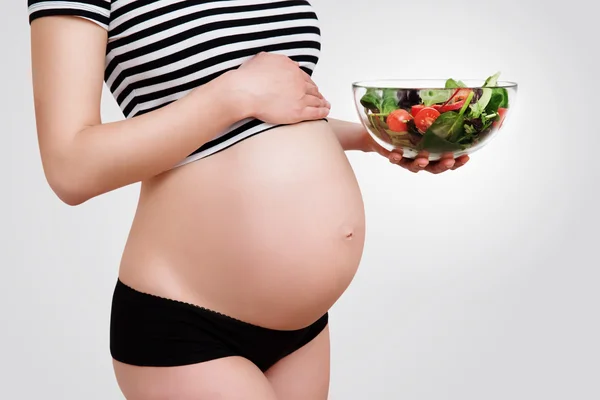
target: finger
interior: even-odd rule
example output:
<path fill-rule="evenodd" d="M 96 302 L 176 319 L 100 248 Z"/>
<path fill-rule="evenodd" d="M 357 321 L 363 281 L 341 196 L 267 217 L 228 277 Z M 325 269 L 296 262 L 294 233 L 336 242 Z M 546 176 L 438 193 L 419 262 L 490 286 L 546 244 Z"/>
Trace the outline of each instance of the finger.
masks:
<path fill-rule="evenodd" d="M 315 107 L 319 108 L 322 107 L 326 108 L 330 108 L 330 104 L 325 99 L 312 95 L 308 94 L 304 96 L 302 100 L 302 104 L 306 107 Z"/>
<path fill-rule="evenodd" d="M 324 99 L 323 95 L 320 92 L 317 86 L 313 84 L 309 83 L 307 83 L 306 89 L 306 93 L 311 95 L 314 96 Z"/>
<path fill-rule="evenodd" d="M 389 161 L 393 164 L 398 164 L 402 161 L 403 155 L 401 151 L 402 150 L 395 149 L 389 152 L 386 148 L 385 150 L 385 154 L 382 154 L 388 157 Z"/>
<path fill-rule="evenodd" d="M 438 174 L 446 171 L 450 169 L 455 165 L 455 161 L 452 154 L 448 155 L 445 155 L 437 161 L 431 164 L 426 168 L 429 173 Z"/>
<path fill-rule="evenodd" d="M 471 158 L 467 155 L 463 155 L 456 159 L 454 166 L 453 165 L 452 170 L 455 170 L 465 165 L 470 159 Z"/>
<path fill-rule="evenodd" d="M 306 72 L 302 70 L 300 70 L 303 75 L 304 78 L 307 83 L 310 90 L 311 91 L 307 90 L 307 93 L 309 93 L 318 97 L 323 98 L 325 98 L 324 97 L 319 90 L 318 86 Z M 328 102 L 329 106 L 329 107 L 331 106 Z"/>
<path fill-rule="evenodd" d="M 300 119 L 305 120 L 316 120 L 324 118 L 329 114 L 330 110 L 326 107 L 313 107 L 309 106 L 303 108 L 300 113 Z"/>
<path fill-rule="evenodd" d="M 429 158 L 422 155 L 418 155 L 415 159 L 411 160 L 407 167 L 410 171 L 417 173 L 423 170 L 429 165 Z"/>
<path fill-rule="evenodd" d="M 419 170 L 414 168 L 413 164 L 414 160 L 408 159 L 403 159 L 397 164 L 401 167 L 411 172 L 415 173 L 419 172 Z"/>

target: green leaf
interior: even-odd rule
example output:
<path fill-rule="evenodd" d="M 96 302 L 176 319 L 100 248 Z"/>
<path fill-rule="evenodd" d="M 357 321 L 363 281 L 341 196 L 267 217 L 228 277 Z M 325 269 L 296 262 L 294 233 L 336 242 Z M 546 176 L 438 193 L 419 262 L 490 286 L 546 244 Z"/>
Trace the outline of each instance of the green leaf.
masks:
<path fill-rule="evenodd" d="M 499 108 L 508 108 L 508 91 L 504 88 L 494 88 L 489 90 L 493 91 L 492 92 L 490 102 L 485 106 L 485 112 L 489 114 L 497 112 Z"/>
<path fill-rule="evenodd" d="M 460 137 L 464 135 L 465 130 L 464 129 L 464 116 L 460 115 L 455 119 L 455 120 L 451 127 L 449 131 L 450 135 L 448 139 L 448 140 L 452 142 L 456 142 Z"/>
<path fill-rule="evenodd" d="M 360 103 L 367 109 L 375 113 L 380 112 L 382 104 L 382 100 L 381 96 L 377 93 L 376 89 L 369 88 L 363 97 L 361 98 Z"/>
<path fill-rule="evenodd" d="M 472 125 L 466 124 L 465 123 L 464 127 L 467 134 L 471 135 L 477 132 L 476 131 L 476 130 Z"/>
<path fill-rule="evenodd" d="M 419 95 L 423 102 L 424 106 L 430 106 L 437 103 L 443 103 L 449 100 L 451 96 L 453 91 L 444 89 L 439 90 L 427 89 L 423 89 L 419 91 Z"/>
<path fill-rule="evenodd" d="M 425 150 L 431 152 L 450 152 L 462 150 L 464 148 L 459 144 L 453 143 L 446 140 L 438 136 L 434 133 L 429 130 L 423 135 L 423 138 L 417 147 L 418 147 L 418 150 Z"/>
<path fill-rule="evenodd" d="M 483 88 L 483 92 L 482 95 L 476 103 L 470 106 L 471 107 L 470 118 L 477 118 L 484 112 L 490 101 L 492 99 L 493 89 Z"/>
<path fill-rule="evenodd" d="M 463 88 L 467 86 L 461 81 L 455 81 L 455 80 L 451 78 L 447 80 L 445 86 L 447 88 Z"/>
<path fill-rule="evenodd" d="M 500 72 L 497 72 L 497 73 L 487 78 L 485 82 L 484 83 L 483 87 L 490 87 L 497 86 L 498 79 L 500 75 Z"/>
<path fill-rule="evenodd" d="M 488 78 L 485 82 L 483 86 L 486 87 L 491 87 L 492 94 L 489 103 L 485 109 L 488 112 L 497 112 L 497 108 L 508 108 L 508 92 L 505 88 L 497 87 L 500 71 L 494 75 Z"/>
<path fill-rule="evenodd" d="M 440 115 L 430 127 L 427 132 L 430 132 L 437 136 L 450 142 L 455 142 L 463 136 L 465 131 L 464 124 L 465 119 L 464 114 L 474 94 L 471 92 L 465 101 L 465 103 L 458 113 L 453 111 L 446 112 Z"/>
<path fill-rule="evenodd" d="M 464 117 L 458 113 L 453 111 L 449 111 L 440 115 L 427 131 L 427 133 L 431 133 L 440 138 L 453 142 L 464 133 Z"/>
<path fill-rule="evenodd" d="M 398 109 L 397 102 L 392 99 L 388 98 L 383 100 L 382 104 L 382 108 L 381 110 L 382 114 L 388 115 L 389 114 L 393 111 L 397 109 Z"/>
<path fill-rule="evenodd" d="M 435 135 L 440 138 L 445 139 L 449 138 L 451 134 L 451 128 L 457 119 L 458 117 L 458 113 L 453 111 L 449 111 L 440 115 L 429 128 L 426 133 L 431 133 Z"/>
<path fill-rule="evenodd" d="M 397 98 L 397 93 L 395 89 L 384 89 L 383 94 L 383 99 L 381 105 L 381 113 L 386 115 L 399 108 Z"/>
<path fill-rule="evenodd" d="M 502 101 L 500 103 L 499 108 L 508 108 L 509 104 L 508 91 L 504 88 L 495 88 L 493 89 L 492 89 L 496 94 L 502 97 Z"/>
<path fill-rule="evenodd" d="M 395 89 L 390 88 L 386 88 L 382 90 L 382 96 L 384 99 L 387 98 L 392 98 L 396 99 L 397 97 L 397 90 Z"/>
<path fill-rule="evenodd" d="M 450 136 L 449 140 L 453 142 L 459 141 L 464 135 L 465 131 L 464 127 L 465 113 L 475 93 L 470 92 L 457 117 L 454 123 L 450 129 Z"/>

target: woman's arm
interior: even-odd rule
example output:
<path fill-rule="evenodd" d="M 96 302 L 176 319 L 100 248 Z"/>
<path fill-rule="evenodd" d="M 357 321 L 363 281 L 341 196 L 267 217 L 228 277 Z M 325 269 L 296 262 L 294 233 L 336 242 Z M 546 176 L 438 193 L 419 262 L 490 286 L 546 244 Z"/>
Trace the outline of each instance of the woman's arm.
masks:
<path fill-rule="evenodd" d="M 229 76 L 224 76 L 192 92 L 182 99 L 156 111 L 132 119 L 101 125 L 100 105 L 104 71 L 107 34 L 102 28 L 83 19 L 68 17 L 52 17 L 35 20 L 31 26 L 31 42 L 34 98 L 38 138 L 43 166 L 49 184 L 61 200 L 70 205 L 76 205 L 103 193 L 149 178 L 171 167 L 230 124 L 247 116 L 247 108 L 230 106 L 237 92 L 227 90 L 231 84 Z"/>
<path fill-rule="evenodd" d="M 31 25 L 31 43 L 34 97 L 38 139 L 43 167 L 48 183 L 61 200 L 70 205 L 77 205 L 103 193 L 155 176 L 171 167 L 235 122 L 251 116 L 284 119 L 270 122 L 284 122 L 325 117 L 329 111 L 314 84 L 295 62 L 281 56 L 263 56 L 236 71 L 223 74 L 218 78 L 192 91 L 179 100 L 155 111 L 127 120 L 105 124 L 101 124 L 100 105 L 104 72 L 107 31 L 98 25 L 81 18 L 55 16 L 35 19 Z M 286 86 L 284 92 L 277 86 Z"/>
<path fill-rule="evenodd" d="M 329 124 L 336 136 L 342 147 L 345 151 L 356 151 L 371 152 L 376 150 L 370 145 L 371 141 L 369 139 L 368 134 L 362 124 L 356 123 L 330 118 L 328 118 Z"/>

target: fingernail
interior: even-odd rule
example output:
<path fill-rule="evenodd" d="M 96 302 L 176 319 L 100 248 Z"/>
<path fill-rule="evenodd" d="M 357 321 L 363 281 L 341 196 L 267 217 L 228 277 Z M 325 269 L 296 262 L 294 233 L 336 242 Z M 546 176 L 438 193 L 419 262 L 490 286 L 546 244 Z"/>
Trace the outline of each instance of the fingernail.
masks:
<path fill-rule="evenodd" d="M 422 168 L 427 166 L 428 163 L 425 161 L 420 161 L 419 163 L 418 161 L 418 166 Z"/>
<path fill-rule="evenodd" d="M 450 162 L 446 162 L 445 165 L 448 168 L 450 168 L 454 166 L 455 162 L 453 161 L 448 161 Z"/>

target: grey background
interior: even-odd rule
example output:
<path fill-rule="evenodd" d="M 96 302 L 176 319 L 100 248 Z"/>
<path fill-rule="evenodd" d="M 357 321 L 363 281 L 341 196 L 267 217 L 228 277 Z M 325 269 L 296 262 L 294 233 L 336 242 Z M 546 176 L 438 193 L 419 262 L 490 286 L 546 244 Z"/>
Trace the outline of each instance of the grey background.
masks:
<path fill-rule="evenodd" d="M 520 83 L 516 107 L 500 136 L 473 157 L 470 166 L 441 176 L 412 175 L 371 154 L 349 154 L 363 190 L 368 220 L 368 235 L 362 265 L 353 284 L 332 311 L 332 399 L 490 400 L 523 399 L 600 399 L 600 353 L 598 231 L 599 132 L 597 120 L 599 100 L 597 2 L 572 1 L 556 3 L 527 0 L 502 2 L 358 0 L 313 0 L 322 20 L 323 57 L 314 76 L 333 105 L 332 116 L 357 121 L 350 91 L 351 81 L 376 78 L 484 78 L 500 69 L 503 78 Z M 123 247 L 136 204 L 137 184 L 73 208 L 61 204 L 46 185 L 38 154 L 31 94 L 29 38 L 25 1 L 4 1 L 0 12 L 1 78 L 0 123 L 4 140 L 1 164 L 0 287 L 0 397 L 6 399 L 122 399 L 114 380 L 108 348 L 110 297 Z M 105 92 L 103 114 L 105 121 L 123 118 L 109 94 Z"/>

